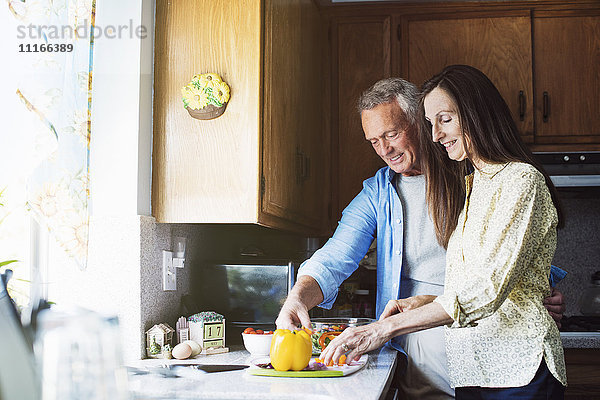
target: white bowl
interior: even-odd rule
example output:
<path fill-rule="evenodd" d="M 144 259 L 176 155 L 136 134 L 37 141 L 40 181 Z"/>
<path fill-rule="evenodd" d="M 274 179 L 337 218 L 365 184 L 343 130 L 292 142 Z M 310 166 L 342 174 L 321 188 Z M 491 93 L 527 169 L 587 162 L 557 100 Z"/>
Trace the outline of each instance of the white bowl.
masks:
<path fill-rule="evenodd" d="M 243 341 L 245 348 L 249 352 L 254 356 L 268 356 L 270 352 L 270 347 L 273 334 L 248 334 L 242 333 Z"/>

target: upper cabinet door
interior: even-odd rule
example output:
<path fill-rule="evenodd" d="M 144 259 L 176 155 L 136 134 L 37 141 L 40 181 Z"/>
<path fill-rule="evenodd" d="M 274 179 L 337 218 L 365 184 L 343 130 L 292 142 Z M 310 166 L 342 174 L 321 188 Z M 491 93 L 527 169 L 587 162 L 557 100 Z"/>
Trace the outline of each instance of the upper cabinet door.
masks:
<path fill-rule="evenodd" d="M 379 80 L 391 75 L 390 17 L 369 16 L 339 19 L 332 22 L 332 82 L 332 105 L 333 113 L 336 117 L 332 122 L 332 154 L 334 170 L 332 175 L 333 207 L 332 223 L 340 218 L 341 212 L 362 189 L 362 181 L 374 175 L 377 170 L 385 165 L 365 139 L 361 124 L 360 116 L 357 111 L 357 101 L 362 92 Z"/>
<path fill-rule="evenodd" d="M 586 10 L 580 12 L 572 11 L 568 14 L 552 12 L 539 12 L 534 15 L 534 40 L 536 99 L 536 142 L 541 143 L 599 143 L 600 127 L 595 117 L 600 111 L 600 10 Z"/>
<path fill-rule="evenodd" d="M 328 153 L 329 135 L 324 134 L 323 118 L 324 86 L 323 40 L 321 18 L 317 8 L 311 0 L 266 0 L 265 7 L 263 92 L 264 100 L 262 150 L 262 179 L 265 189 L 262 199 L 262 213 L 261 220 L 266 221 L 270 215 L 313 227 L 322 225 L 327 211 L 329 174 Z"/>
<path fill-rule="evenodd" d="M 455 12 L 442 14 L 410 15 L 401 18 L 402 76 L 419 86 L 446 66 L 454 64 L 467 64 L 482 70 L 493 82 L 499 90 L 509 107 L 524 139 L 529 142 L 533 141 L 534 124 L 533 107 L 531 30 L 530 11 L 503 11 L 505 12 L 469 13 L 459 13 Z"/>
<path fill-rule="evenodd" d="M 242 0 L 234 2 L 227 0 L 157 0 L 155 23 L 154 88 L 154 121 L 152 171 L 152 212 L 158 222 L 247 222 L 256 220 L 258 201 L 258 179 L 260 116 L 261 26 L 261 3 L 257 0 Z M 219 73 L 231 88 L 231 98 L 224 115 L 212 120 L 196 120 L 189 115 L 182 102 L 181 88 L 189 83 L 194 75 L 209 72 Z"/>

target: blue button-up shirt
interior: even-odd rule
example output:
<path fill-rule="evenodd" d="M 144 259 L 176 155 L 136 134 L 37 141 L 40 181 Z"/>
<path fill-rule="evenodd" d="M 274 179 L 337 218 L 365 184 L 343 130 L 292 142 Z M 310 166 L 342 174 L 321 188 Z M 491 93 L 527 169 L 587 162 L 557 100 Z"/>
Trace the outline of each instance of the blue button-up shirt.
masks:
<path fill-rule="evenodd" d="M 324 300 L 319 306 L 330 309 L 337 296 L 339 286 L 358 268 L 358 264 L 366 254 L 374 238 L 377 237 L 377 288 L 376 315 L 380 315 L 389 300 L 398 299 L 401 275 L 403 243 L 403 217 L 402 205 L 395 188 L 393 179 L 396 173 L 387 166 L 377 172 L 375 176 L 364 181 L 362 190 L 345 209 L 336 231 L 326 244 L 301 265 L 298 276 L 309 275 L 317 281 L 324 295 Z"/>

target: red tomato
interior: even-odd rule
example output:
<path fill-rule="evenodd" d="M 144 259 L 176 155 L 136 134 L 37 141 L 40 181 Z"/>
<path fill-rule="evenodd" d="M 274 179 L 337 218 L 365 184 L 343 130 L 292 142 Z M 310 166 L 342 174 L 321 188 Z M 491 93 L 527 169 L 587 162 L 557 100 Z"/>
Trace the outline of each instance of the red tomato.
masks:
<path fill-rule="evenodd" d="M 256 333 L 252 327 L 250 327 L 246 328 L 243 332 L 243 333 L 248 334 Z"/>
<path fill-rule="evenodd" d="M 262 334 L 265 332 L 263 330 L 259 329 L 258 328 L 255 332 L 257 333 L 255 334 Z"/>

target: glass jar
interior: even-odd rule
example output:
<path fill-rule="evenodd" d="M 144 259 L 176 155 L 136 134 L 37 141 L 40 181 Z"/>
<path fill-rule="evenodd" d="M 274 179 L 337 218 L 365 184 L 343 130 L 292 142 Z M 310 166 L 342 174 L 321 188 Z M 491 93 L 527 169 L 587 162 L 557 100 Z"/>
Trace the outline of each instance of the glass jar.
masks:
<path fill-rule="evenodd" d="M 591 282 L 581 298 L 580 303 L 580 310 L 583 315 L 590 316 L 600 316 L 600 270 L 591 275 Z"/>

